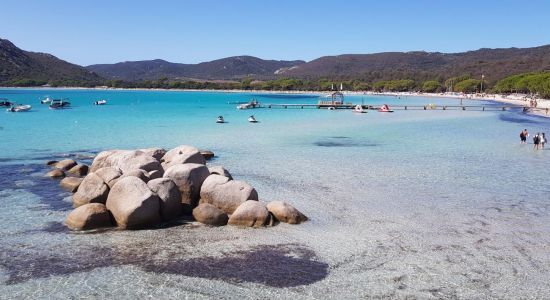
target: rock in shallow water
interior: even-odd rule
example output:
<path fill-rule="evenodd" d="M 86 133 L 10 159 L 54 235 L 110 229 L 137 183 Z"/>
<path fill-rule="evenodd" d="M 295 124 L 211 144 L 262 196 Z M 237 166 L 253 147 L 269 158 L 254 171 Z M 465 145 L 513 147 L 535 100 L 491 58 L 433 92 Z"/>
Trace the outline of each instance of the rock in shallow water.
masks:
<path fill-rule="evenodd" d="M 73 205 L 75 208 L 85 204 L 92 203 L 105 203 L 107 196 L 109 192 L 109 188 L 99 176 L 94 173 L 90 173 L 84 178 L 77 191 L 73 196 Z"/>
<path fill-rule="evenodd" d="M 228 178 L 230 179 L 228 180 L 233 180 L 233 178 L 229 171 L 222 166 L 212 166 L 208 168 L 210 172 L 210 174 L 214 174 L 224 176 Z"/>
<path fill-rule="evenodd" d="M 65 223 L 71 230 L 88 230 L 100 228 L 105 227 L 109 227 L 113 226 L 110 214 L 104 204 L 98 203 L 90 203 L 81 206 L 73 210 L 68 216 Z"/>
<path fill-rule="evenodd" d="M 79 164 L 69 169 L 67 172 L 78 176 L 84 176 L 88 174 L 89 167 L 87 165 L 81 164 Z"/>
<path fill-rule="evenodd" d="M 176 164 L 165 171 L 164 177 L 173 180 L 180 190 L 181 196 L 181 201 L 184 206 L 184 213 L 191 213 L 192 209 L 198 204 L 202 184 L 210 174 L 207 167 L 201 164 L 187 163 L 185 164 Z"/>
<path fill-rule="evenodd" d="M 197 148 L 191 146 L 183 145 L 170 150 L 166 153 L 161 160 L 163 169 L 166 170 L 175 165 L 188 163 L 192 163 L 205 165 L 206 163 L 205 159 Z"/>
<path fill-rule="evenodd" d="M 198 222 L 209 225 L 216 226 L 223 226 L 227 224 L 228 220 L 228 216 L 223 211 L 216 207 L 208 203 L 200 203 L 193 211 L 193 216 Z"/>
<path fill-rule="evenodd" d="M 182 213 L 183 206 L 181 202 L 181 194 L 177 186 L 171 179 L 167 178 L 157 178 L 159 179 L 154 179 L 148 182 L 147 185 L 151 191 L 155 193 L 160 199 L 160 212 L 161 216 L 164 221 L 168 221 L 179 217 Z"/>
<path fill-rule="evenodd" d="M 271 212 L 277 221 L 283 222 L 291 224 L 299 224 L 308 220 L 308 218 L 295 208 L 291 205 L 285 202 L 281 201 L 272 201 L 267 204 L 267 208 L 269 212 Z"/>
<path fill-rule="evenodd" d="M 101 168 L 94 172 L 97 176 L 98 176 L 111 188 L 122 175 L 122 173 L 119 168 L 113 167 L 103 167 L 105 168 Z"/>
<path fill-rule="evenodd" d="M 75 193 L 78 189 L 83 180 L 83 178 L 71 177 L 66 177 L 60 181 L 60 186 L 65 190 Z"/>
<path fill-rule="evenodd" d="M 271 215 L 264 204 L 258 201 L 252 200 L 248 200 L 240 205 L 229 218 L 228 223 L 230 225 L 242 226 L 247 227 L 260 227 L 272 224 L 272 220 Z"/>
<path fill-rule="evenodd" d="M 58 169 L 55 169 L 51 171 L 50 170 L 47 174 L 46 172 L 46 176 L 53 178 L 61 178 L 65 176 L 65 174 L 62 170 Z"/>
<path fill-rule="evenodd" d="M 206 150 L 200 150 L 200 154 L 204 157 L 205 160 L 209 160 L 213 158 L 215 155 L 212 151 Z"/>
<path fill-rule="evenodd" d="M 144 228 L 148 226 L 154 226 L 160 223 L 161 219 L 160 214 L 160 200 L 158 196 L 154 194 L 144 182 L 135 176 L 130 176 L 125 178 L 118 180 L 109 193 L 106 203 L 106 207 L 112 214 L 118 226 L 122 228 L 135 229 Z"/>
<path fill-rule="evenodd" d="M 66 159 L 60 161 L 54 165 L 55 168 L 63 170 L 68 170 L 77 165 L 76 161 L 75 161 L 71 159 Z"/>
<path fill-rule="evenodd" d="M 204 182 L 201 188 L 200 197 L 201 198 L 200 203 L 209 203 L 217 207 L 228 214 L 232 214 L 237 208 L 241 204 L 248 200 L 258 200 L 258 195 L 255 189 L 245 182 L 231 180 L 224 176 L 214 174 L 209 176 Z"/>

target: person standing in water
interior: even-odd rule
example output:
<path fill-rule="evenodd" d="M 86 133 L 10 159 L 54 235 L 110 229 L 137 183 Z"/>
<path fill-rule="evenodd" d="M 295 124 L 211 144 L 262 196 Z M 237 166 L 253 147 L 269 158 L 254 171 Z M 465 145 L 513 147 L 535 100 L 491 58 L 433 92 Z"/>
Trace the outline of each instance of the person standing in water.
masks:
<path fill-rule="evenodd" d="M 520 144 L 525 144 L 526 142 L 526 140 L 529 135 L 527 129 L 524 129 L 520 134 Z"/>
<path fill-rule="evenodd" d="M 537 133 L 533 138 L 534 146 L 533 150 L 537 150 L 539 149 L 540 139 L 540 133 Z"/>
<path fill-rule="evenodd" d="M 540 148 L 543 149 L 544 149 L 544 148 L 546 141 L 545 133 L 544 132 L 542 133 L 541 134 L 539 138 L 540 138 Z"/>

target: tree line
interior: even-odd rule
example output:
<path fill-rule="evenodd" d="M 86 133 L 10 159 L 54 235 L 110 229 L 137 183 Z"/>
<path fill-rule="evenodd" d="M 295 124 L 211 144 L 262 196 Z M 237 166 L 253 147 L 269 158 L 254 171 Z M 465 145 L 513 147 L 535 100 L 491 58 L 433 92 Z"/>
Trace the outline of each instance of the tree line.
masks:
<path fill-rule="evenodd" d="M 550 98 L 550 70 L 545 72 L 525 73 L 507 77 L 493 84 L 467 75 L 449 78 L 443 82 L 437 79 L 421 81 L 416 81 L 412 79 L 388 80 L 369 82 L 361 80 L 351 80 L 337 81 L 326 78 L 312 80 L 289 78 L 282 78 L 274 80 L 262 81 L 251 78 L 246 78 L 239 81 L 179 81 L 162 78 L 155 80 L 146 80 L 138 82 L 131 82 L 120 80 L 88 81 L 80 80 L 59 80 L 51 81 L 27 79 L 23 78 L 2 83 L 3 86 L 31 87 L 48 85 L 54 87 L 89 87 L 104 86 L 114 88 L 177 89 L 209 89 L 228 90 L 232 89 L 282 91 L 298 91 L 302 90 L 315 91 L 327 91 L 339 89 L 341 84 L 344 90 L 359 91 L 392 92 L 428 92 L 432 93 L 447 92 L 477 93 L 481 92 L 504 93 L 516 93 L 535 94 L 546 98 Z"/>

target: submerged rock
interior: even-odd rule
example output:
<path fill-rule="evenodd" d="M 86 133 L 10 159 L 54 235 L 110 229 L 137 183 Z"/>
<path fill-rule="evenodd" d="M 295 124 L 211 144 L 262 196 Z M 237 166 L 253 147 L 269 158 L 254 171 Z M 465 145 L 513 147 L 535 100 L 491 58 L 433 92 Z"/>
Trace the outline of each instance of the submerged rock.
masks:
<path fill-rule="evenodd" d="M 166 170 L 175 165 L 189 163 L 200 164 L 205 165 L 206 161 L 197 148 L 191 146 L 183 145 L 170 150 L 166 153 L 161 160 L 163 169 Z"/>
<path fill-rule="evenodd" d="M 223 226 L 227 224 L 228 218 L 227 214 L 215 206 L 208 203 L 201 203 L 195 208 L 194 208 L 192 213 L 194 218 L 199 222 L 205 224 L 215 226 Z"/>
<path fill-rule="evenodd" d="M 109 192 L 109 187 L 104 183 L 103 179 L 94 173 L 89 173 L 83 180 L 78 188 L 77 192 L 73 196 L 73 205 L 75 208 L 85 204 L 92 203 L 105 203 L 107 196 Z"/>
<path fill-rule="evenodd" d="M 79 164 L 69 169 L 68 172 L 69 173 L 79 176 L 84 176 L 88 174 L 89 167 L 87 165 L 83 164 Z"/>
<path fill-rule="evenodd" d="M 46 172 L 46 176 L 53 178 L 60 178 L 65 177 L 65 173 L 61 170 L 59 169 L 55 169 L 53 170 L 52 170 L 47 173 Z"/>
<path fill-rule="evenodd" d="M 71 177 L 64 177 L 60 182 L 60 186 L 65 190 L 75 193 L 78 189 L 83 180 L 83 178 Z"/>
<path fill-rule="evenodd" d="M 150 190 L 158 196 L 160 200 L 160 212 L 161 216 L 164 221 L 168 221 L 173 219 L 179 217 L 182 213 L 183 206 L 181 202 L 181 194 L 177 186 L 171 179 L 167 178 L 159 178 L 157 179 L 150 180 L 147 184 Z"/>
<path fill-rule="evenodd" d="M 248 227 L 260 227 L 268 225 L 272 223 L 271 215 L 264 204 L 258 201 L 248 200 L 240 205 L 233 213 L 228 220 L 228 224 L 232 225 Z"/>
<path fill-rule="evenodd" d="M 109 193 L 106 203 L 106 207 L 112 214 L 118 226 L 122 228 L 134 229 L 143 228 L 150 226 L 154 226 L 160 223 L 161 219 L 160 214 L 160 200 L 158 196 L 153 193 L 143 181 L 133 175 L 125 178 L 118 180 Z"/>
<path fill-rule="evenodd" d="M 100 228 L 105 227 L 109 227 L 113 226 L 110 214 L 105 205 L 100 203 L 90 203 L 81 206 L 73 210 L 67 217 L 65 222 L 66 226 L 73 230 L 88 230 Z"/>
<path fill-rule="evenodd" d="M 68 170 L 77 165 L 76 161 L 75 161 L 72 159 L 65 159 L 58 162 L 54 165 L 55 168 L 63 170 Z"/>
<path fill-rule="evenodd" d="M 184 213 L 191 213 L 192 209 L 198 204 L 202 184 L 210 174 L 207 167 L 201 164 L 187 163 L 185 164 L 176 164 L 165 171 L 164 177 L 173 180 L 178 187 L 181 194 L 181 202 L 184 206 Z"/>
<path fill-rule="evenodd" d="M 229 180 L 233 180 L 233 178 L 229 171 L 222 166 L 212 166 L 208 168 L 210 172 L 210 174 L 215 174 L 227 177 Z"/>
<path fill-rule="evenodd" d="M 287 223 L 292 224 L 299 224 L 308 220 L 308 218 L 303 214 L 291 205 L 285 202 L 281 201 L 272 201 L 267 204 L 267 208 L 270 213 L 272 213 L 276 220 Z"/>
<path fill-rule="evenodd" d="M 203 183 L 200 194 L 200 203 L 209 203 L 217 207 L 226 213 L 231 214 L 243 203 L 248 200 L 258 200 L 258 195 L 255 189 L 245 182 L 232 180 L 224 176 L 214 174 L 209 176 Z"/>

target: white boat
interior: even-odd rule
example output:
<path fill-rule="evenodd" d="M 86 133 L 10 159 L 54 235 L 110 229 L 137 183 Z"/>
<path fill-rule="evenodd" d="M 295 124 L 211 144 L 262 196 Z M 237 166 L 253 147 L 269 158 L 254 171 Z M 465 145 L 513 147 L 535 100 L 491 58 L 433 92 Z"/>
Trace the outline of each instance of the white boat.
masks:
<path fill-rule="evenodd" d="M 103 105 L 107 104 L 107 101 L 103 99 L 101 100 L 96 101 L 95 100 L 94 105 Z"/>
<path fill-rule="evenodd" d="M 357 105 L 353 108 L 353 112 L 356 113 L 367 113 L 367 111 L 363 109 L 362 105 Z"/>
<path fill-rule="evenodd" d="M 333 106 L 329 107 L 328 106 L 328 110 L 335 110 L 335 107 L 331 107 Z"/>
<path fill-rule="evenodd" d="M 218 116 L 216 122 L 217 123 L 225 123 L 223 116 Z"/>
<path fill-rule="evenodd" d="M 41 102 L 39 103 L 43 104 L 47 104 L 52 102 L 52 99 L 48 96 L 47 96 L 39 101 Z"/>
<path fill-rule="evenodd" d="M 33 107 L 30 105 L 15 105 L 10 108 L 7 109 L 7 112 L 24 112 L 28 111 Z"/>
<path fill-rule="evenodd" d="M 258 122 L 252 114 L 248 119 L 248 122 L 252 123 L 256 123 Z"/>

